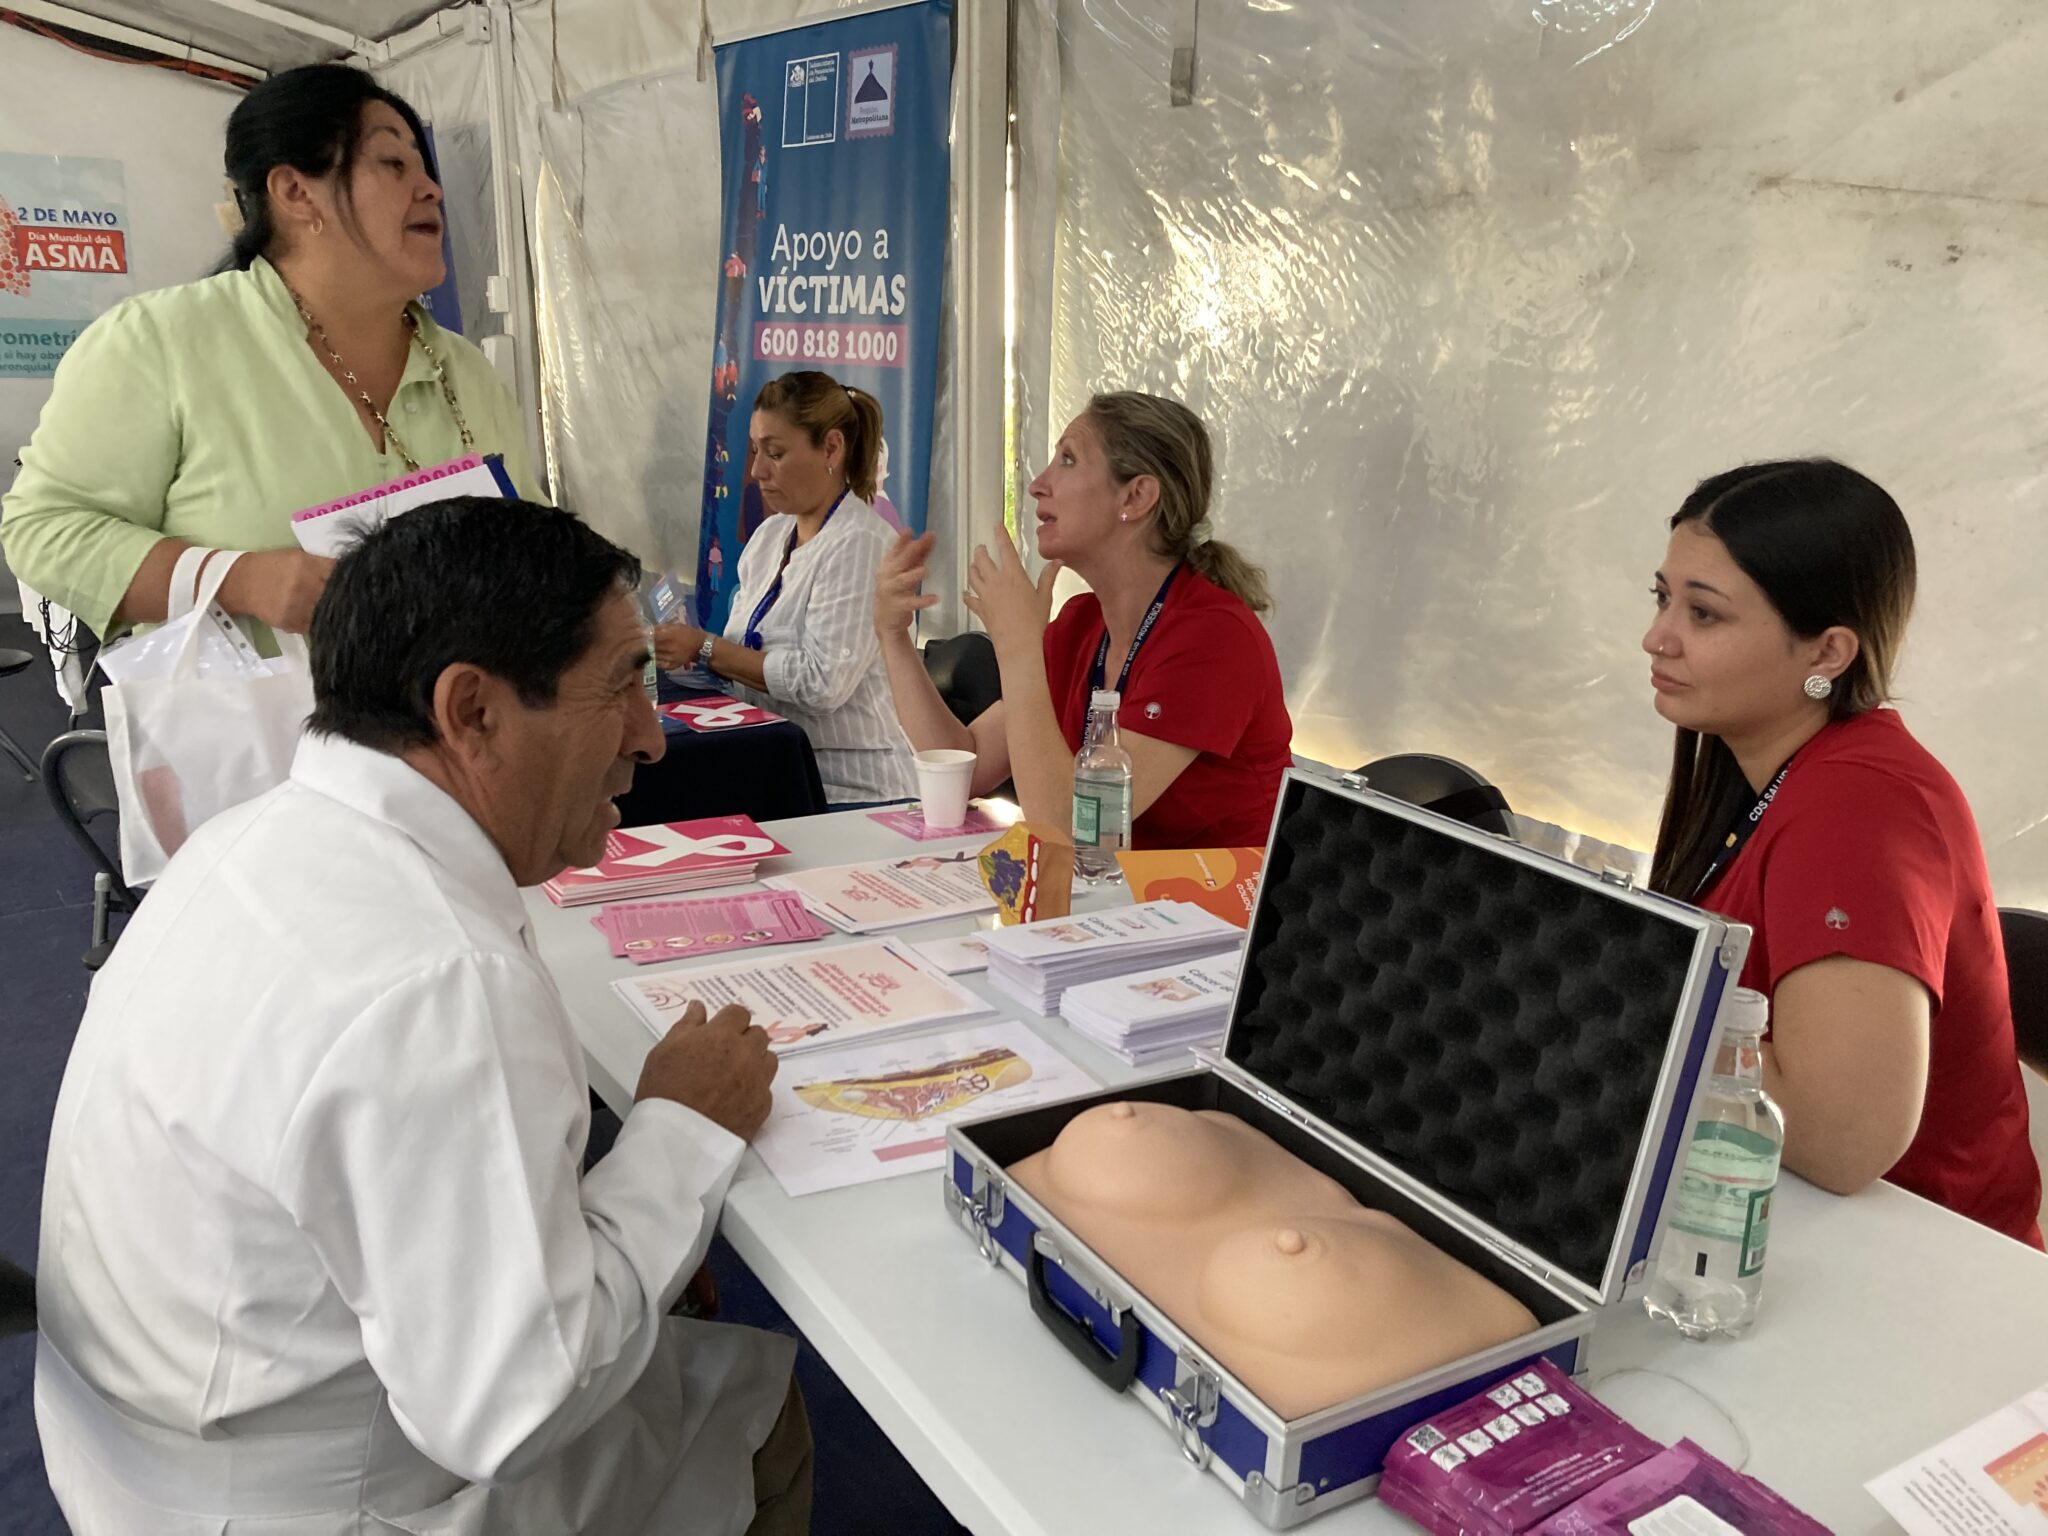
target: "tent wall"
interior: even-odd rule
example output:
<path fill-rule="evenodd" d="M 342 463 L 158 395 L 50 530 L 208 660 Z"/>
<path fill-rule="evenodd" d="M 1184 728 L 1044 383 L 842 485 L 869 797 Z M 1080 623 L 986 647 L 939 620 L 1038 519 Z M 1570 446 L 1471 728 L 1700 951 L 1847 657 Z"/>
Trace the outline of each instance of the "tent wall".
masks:
<path fill-rule="evenodd" d="M 1019 476 L 1034 468 L 1091 386 L 1129 386 L 1177 393 L 1219 429 L 1222 483 L 1216 528 L 1269 567 L 1279 600 L 1271 620 L 1303 753 L 1346 765 L 1402 749 L 1446 752 L 1493 775 L 1519 810 L 1643 848 L 1652 836 L 1670 749 L 1639 651 L 1668 516 L 1697 478 L 1752 458 L 1831 453 L 1873 474 L 1906 508 L 1920 548 L 1920 600 L 1901 685 L 1908 722 L 1955 773 L 1976 807 L 2002 900 L 2048 903 L 2048 796 L 2035 758 L 2048 744 L 2048 693 L 2039 685 L 2048 431 L 2048 170 L 2047 15 L 2020 0 L 1843 7 L 1820 0 L 1401 0 L 1283 7 L 1266 0 L 1018 0 Z M 1195 45 L 1194 103 L 1170 105 L 1173 48 Z"/>
<path fill-rule="evenodd" d="M 103 60 L 11 27 L 0 27 L 0 151 L 114 159 L 123 162 L 130 235 L 127 246 L 135 292 L 180 283 L 205 275 L 220 261 L 228 243 L 213 207 L 222 200 L 222 130 L 240 92 L 175 72 Z M 32 433 L 50 389 L 48 379 L 0 379 L 0 487 L 11 481 L 11 459 Z M 13 607 L 13 583 L 0 581 L 0 603 Z"/>

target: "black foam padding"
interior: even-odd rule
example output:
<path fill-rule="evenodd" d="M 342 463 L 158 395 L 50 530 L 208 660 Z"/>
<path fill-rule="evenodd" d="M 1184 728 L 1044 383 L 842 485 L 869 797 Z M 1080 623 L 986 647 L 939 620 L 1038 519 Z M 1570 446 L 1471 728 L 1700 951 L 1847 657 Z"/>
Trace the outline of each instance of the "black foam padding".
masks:
<path fill-rule="evenodd" d="M 1404 809 L 1292 778 L 1286 787 L 1264 873 L 1225 1054 L 1269 1086 L 1516 1241 L 1598 1288 L 1624 1215 L 1631 1172 L 1653 1120 L 1656 1091 L 1700 937 L 1695 925 L 1559 864 L 1545 868 L 1515 857 L 1493 840 L 1452 831 Z"/>

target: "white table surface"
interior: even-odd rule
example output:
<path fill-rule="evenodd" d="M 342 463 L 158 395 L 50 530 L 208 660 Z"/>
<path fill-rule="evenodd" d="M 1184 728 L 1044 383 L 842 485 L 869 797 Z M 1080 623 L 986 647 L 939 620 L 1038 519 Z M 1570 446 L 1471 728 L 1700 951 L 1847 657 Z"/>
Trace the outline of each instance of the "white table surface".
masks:
<path fill-rule="evenodd" d="M 1032 1316 L 1020 1284 L 988 1266 L 942 1206 L 940 1176 L 928 1173 L 791 1200 L 751 1152 L 730 1188 L 722 1229 L 738 1253 L 955 1516 L 980 1536 L 1173 1531 L 1243 1536 L 1260 1529 L 1215 1478 L 1186 1465 L 1164 1427 L 1135 1400 L 1114 1396 L 1080 1368 Z M 1763 1313 L 1745 1340 L 1693 1345 L 1626 1304 L 1602 1321 L 1592 1341 L 1590 1382 L 1649 1432 L 1666 1442 L 1687 1435 L 1732 1460 L 1747 1441 L 1749 1471 L 1838 1533 L 1895 1531 L 1862 1482 L 2048 1379 L 2048 1258 L 1885 1184 L 1844 1200 L 1786 1175 L 1774 1209 Z M 585 909 L 558 909 L 533 890 L 526 894 L 540 951 L 556 976 L 601 1097 L 623 1112 L 652 1037 L 608 987 L 634 967 L 612 957 Z M 769 829 L 793 851 L 765 872 L 903 855 L 920 847 L 855 812 L 773 824 Z M 1056 1044 L 1107 1087 L 1145 1078 L 1053 1020 L 1033 1016 L 974 976 L 962 978 Z M 1312 1521 L 1323 1536 L 1414 1528 L 1369 1500 Z M 969 920 L 898 931 L 914 942 L 973 930 Z M 1081 907 L 1125 898 L 1090 892 Z"/>

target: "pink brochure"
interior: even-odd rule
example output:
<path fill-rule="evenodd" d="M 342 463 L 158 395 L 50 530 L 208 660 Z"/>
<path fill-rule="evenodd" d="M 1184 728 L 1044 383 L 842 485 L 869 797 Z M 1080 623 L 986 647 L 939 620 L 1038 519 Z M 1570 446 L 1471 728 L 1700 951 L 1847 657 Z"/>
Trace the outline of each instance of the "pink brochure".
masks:
<path fill-rule="evenodd" d="M 715 696 L 693 698 L 659 706 L 658 713 L 685 726 L 694 732 L 705 733 L 777 723 L 785 717 L 734 698 Z"/>
<path fill-rule="evenodd" d="M 643 964 L 678 961 L 703 955 L 807 941 L 830 936 L 837 931 L 811 915 L 798 897 L 789 892 L 770 891 L 683 901 L 654 901 L 609 905 L 591 920 L 610 942 L 614 956 Z"/>
<path fill-rule="evenodd" d="M 927 828 L 920 809 L 912 808 L 870 813 L 869 819 L 891 830 L 917 841 L 927 841 L 996 834 L 1005 830 L 1005 823 L 998 821 L 982 806 L 970 805 L 966 818 L 960 826 L 944 829 Z"/>
<path fill-rule="evenodd" d="M 426 504 L 458 495 L 511 498 L 517 494 L 498 456 L 472 453 L 451 462 L 416 469 L 395 480 L 292 514 L 293 537 L 308 552 L 331 557 L 342 553 L 356 537 L 392 517 Z"/>

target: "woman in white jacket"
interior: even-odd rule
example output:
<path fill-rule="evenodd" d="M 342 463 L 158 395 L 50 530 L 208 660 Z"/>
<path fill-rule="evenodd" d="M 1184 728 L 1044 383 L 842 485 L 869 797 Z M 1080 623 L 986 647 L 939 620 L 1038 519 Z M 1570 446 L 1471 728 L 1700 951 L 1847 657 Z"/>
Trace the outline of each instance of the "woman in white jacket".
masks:
<path fill-rule="evenodd" d="M 722 637 L 680 623 L 656 628 L 656 653 L 664 670 L 697 662 L 734 684 L 737 695 L 781 713 L 803 728 L 813 744 L 829 802 L 845 805 L 908 798 L 916 793 L 911 749 L 897 720 L 873 627 L 873 594 L 877 571 L 893 544 L 894 531 L 873 508 L 884 418 L 876 398 L 818 371 L 798 371 L 771 380 L 756 397 L 749 433 L 750 472 L 770 513 L 740 554 L 739 580 Z"/>

